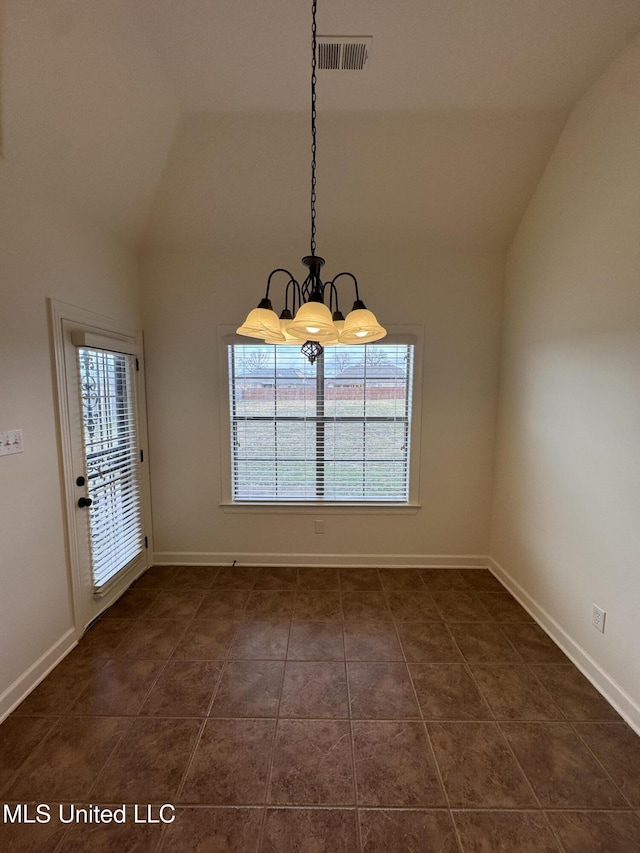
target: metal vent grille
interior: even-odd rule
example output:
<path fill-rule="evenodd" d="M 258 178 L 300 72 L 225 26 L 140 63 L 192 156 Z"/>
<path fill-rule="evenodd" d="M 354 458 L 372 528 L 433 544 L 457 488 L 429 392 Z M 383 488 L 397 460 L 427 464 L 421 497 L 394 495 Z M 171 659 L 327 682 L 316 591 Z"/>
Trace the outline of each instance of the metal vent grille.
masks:
<path fill-rule="evenodd" d="M 344 71 L 362 71 L 366 69 L 370 55 L 372 36 L 318 36 L 317 43 L 317 64 L 318 70 Z"/>

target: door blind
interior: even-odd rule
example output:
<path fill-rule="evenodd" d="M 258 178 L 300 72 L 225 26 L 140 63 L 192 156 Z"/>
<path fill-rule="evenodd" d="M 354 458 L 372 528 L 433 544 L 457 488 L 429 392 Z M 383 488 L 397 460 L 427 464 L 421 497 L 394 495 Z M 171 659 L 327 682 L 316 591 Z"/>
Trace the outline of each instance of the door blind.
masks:
<path fill-rule="evenodd" d="M 229 346 L 229 381 L 231 424 L 232 494 L 234 501 L 307 501 L 404 502 L 408 501 L 413 349 L 411 344 L 366 345 L 355 347 L 328 347 L 312 366 L 296 347 L 259 344 L 234 344 Z"/>
<path fill-rule="evenodd" d="M 144 537 L 141 500 L 140 465 L 135 392 L 135 356 L 85 347 L 79 347 L 78 354 L 82 406 L 83 432 L 88 497 L 93 501 L 90 507 L 90 547 L 94 592 L 100 595 L 115 576 L 129 565 L 144 550 Z"/>

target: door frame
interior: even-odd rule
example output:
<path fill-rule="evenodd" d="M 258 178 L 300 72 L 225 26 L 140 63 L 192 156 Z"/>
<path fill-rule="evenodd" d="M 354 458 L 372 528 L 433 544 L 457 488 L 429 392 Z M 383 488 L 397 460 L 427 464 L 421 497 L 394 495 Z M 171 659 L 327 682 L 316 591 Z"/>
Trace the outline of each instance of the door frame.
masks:
<path fill-rule="evenodd" d="M 143 336 L 140 330 L 114 319 L 50 298 L 48 302 L 54 367 L 54 381 L 57 416 L 60 473 L 65 523 L 70 600 L 77 639 L 81 637 L 90 623 L 119 598 L 132 582 L 149 567 L 149 556 L 153 551 L 145 387 Z M 141 447 L 144 451 L 140 472 L 142 509 L 147 546 L 142 560 L 138 560 L 123 573 L 121 578 L 102 597 L 95 613 L 87 615 L 86 586 L 81 582 L 86 570 L 79 542 L 86 534 L 79 524 L 76 505 L 79 492 L 75 480 L 79 473 L 74 468 L 73 429 L 78 420 L 71 410 L 72 393 L 77 398 L 75 390 L 68 387 L 68 356 L 70 349 L 66 339 L 70 325 L 109 338 L 115 343 L 119 340 L 135 344 L 139 366 L 136 376 L 138 431 Z"/>

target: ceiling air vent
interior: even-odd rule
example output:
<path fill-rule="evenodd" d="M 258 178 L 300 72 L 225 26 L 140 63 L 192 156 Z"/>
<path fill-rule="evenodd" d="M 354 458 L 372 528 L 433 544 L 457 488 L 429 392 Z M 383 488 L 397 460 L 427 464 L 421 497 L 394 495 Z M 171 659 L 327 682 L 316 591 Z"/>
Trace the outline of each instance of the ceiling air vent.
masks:
<path fill-rule="evenodd" d="M 363 71 L 367 67 L 371 51 L 372 36 L 326 36 L 318 35 L 317 40 L 317 66 L 319 70 L 344 71 Z"/>

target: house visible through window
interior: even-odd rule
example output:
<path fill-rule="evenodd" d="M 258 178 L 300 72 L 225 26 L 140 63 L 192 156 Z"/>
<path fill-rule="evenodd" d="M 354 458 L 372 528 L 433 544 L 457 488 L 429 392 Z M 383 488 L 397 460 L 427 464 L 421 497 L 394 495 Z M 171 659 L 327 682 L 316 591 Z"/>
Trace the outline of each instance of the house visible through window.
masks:
<path fill-rule="evenodd" d="M 256 344 L 233 344 L 228 346 L 230 403 L 232 499 L 236 501 L 408 502 L 409 474 L 413 344 L 401 343 L 327 347 L 312 366 L 297 347 Z"/>

